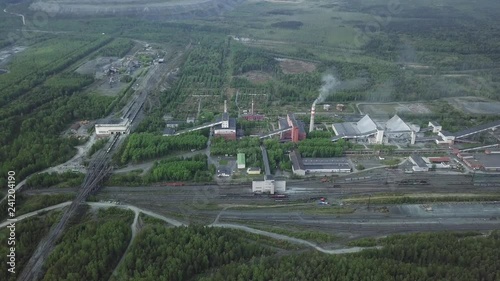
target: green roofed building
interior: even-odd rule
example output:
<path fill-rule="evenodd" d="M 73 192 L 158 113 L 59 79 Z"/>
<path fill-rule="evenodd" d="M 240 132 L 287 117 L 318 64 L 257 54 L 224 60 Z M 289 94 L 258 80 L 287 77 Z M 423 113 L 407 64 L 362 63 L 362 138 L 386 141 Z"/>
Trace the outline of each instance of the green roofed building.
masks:
<path fill-rule="evenodd" d="M 244 169 L 245 167 L 245 154 L 243 153 L 238 153 L 237 156 L 237 168 L 240 169 Z"/>

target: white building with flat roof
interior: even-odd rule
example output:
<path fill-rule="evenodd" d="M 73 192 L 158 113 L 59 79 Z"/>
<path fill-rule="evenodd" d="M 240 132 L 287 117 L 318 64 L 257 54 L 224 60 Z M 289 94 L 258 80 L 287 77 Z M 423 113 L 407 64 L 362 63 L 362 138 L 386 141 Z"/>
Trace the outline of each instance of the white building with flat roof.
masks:
<path fill-rule="evenodd" d="M 128 134 L 130 131 L 130 122 L 128 118 L 124 118 L 126 119 L 108 119 L 100 120 L 96 122 L 95 127 L 96 136 L 106 136 L 120 134 Z"/>
<path fill-rule="evenodd" d="M 286 181 L 280 180 L 268 179 L 266 179 L 262 181 L 252 181 L 252 192 L 257 193 L 265 193 L 274 194 L 277 192 L 285 192 L 286 190 Z"/>

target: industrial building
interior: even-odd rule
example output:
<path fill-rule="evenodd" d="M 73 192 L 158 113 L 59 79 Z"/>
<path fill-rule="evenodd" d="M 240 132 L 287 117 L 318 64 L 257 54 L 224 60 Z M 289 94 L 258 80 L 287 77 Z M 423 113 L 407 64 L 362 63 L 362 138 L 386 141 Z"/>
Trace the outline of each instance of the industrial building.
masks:
<path fill-rule="evenodd" d="M 256 114 L 254 110 L 254 101 L 252 98 L 252 102 L 250 112 L 249 114 L 245 114 L 241 116 L 244 119 L 248 121 L 263 121 L 265 117 L 265 116 L 260 114 Z M 246 113 L 246 110 L 243 112 Z"/>
<path fill-rule="evenodd" d="M 412 168 L 413 171 L 418 171 L 425 172 L 429 171 L 429 167 L 427 163 L 425 162 L 421 156 L 414 154 L 410 156 L 409 159 L 414 165 Z"/>
<path fill-rule="evenodd" d="M 474 157 L 479 161 L 481 165 L 481 169 L 485 170 L 486 171 L 500 171 L 500 154 L 479 154 Z"/>
<path fill-rule="evenodd" d="M 291 130 L 287 130 L 280 133 L 280 140 L 290 140 L 293 142 L 297 142 L 306 138 L 306 133 L 304 127 L 304 123 L 301 121 L 296 119 L 295 115 L 292 113 L 288 113 L 286 118 L 279 118 L 279 130 L 283 130 L 289 128 Z"/>
<path fill-rule="evenodd" d="M 245 154 L 243 153 L 238 153 L 237 156 L 237 168 L 240 169 L 245 169 L 246 165 L 246 163 Z"/>
<path fill-rule="evenodd" d="M 488 154 L 484 153 L 469 154 L 461 152 L 459 156 L 468 167 L 475 170 L 494 171 L 500 171 L 500 154 L 496 153 L 490 153 Z"/>
<path fill-rule="evenodd" d="M 273 194 L 277 191 L 284 192 L 286 189 L 286 181 L 282 180 L 275 180 L 271 174 L 268 159 L 267 151 L 263 145 L 259 148 L 261 148 L 265 172 L 264 181 L 252 181 L 252 191 L 255 193 L 266 193 Z M 260 168 L 259 171 L 260 173 Z"/>
<path fill-rule="evenodd" d="M 180 121 L 168 120 L 170 121 L 166 121 L 166 123 L 165 127 L 168 128 L 175 128 L 173 129 L 180 127 L 178 126 L 185 123 L 184 121 Z"/>
<path fill-rule="evenodd" d="M 452 144 L 470 136 L 480 133 L 490 131 L 494 131 L 500 127 L 500 120 L 496 120 L 488 123 L 469 128 L 463 130 L 458 132 L 453 133 L 439 129 L 438 136 L 441 137 L 441 140 L 435 140 L 439 144 L 444 143 L 448 144 Z M 429 122 L 429 126 L 433 127 L 433 132 L 435 131 L 434 126 L 437 125 L 433 122 Z"/>
<path fill-rule="evenodd" d="M 228 113 L 227 110 L 227 105 L 225 100 L 224 105 L 224 111 L 221 117 L 220 117 L 215 121 L 221 123 L 215 126 L 214 127 L 214 135 L 220 137 L 222 137 L 227 140 L 235 140 L 236 138 L 236 119 L 234 118 L 230 118 Z"/>
<path fill-rule="evenodd" d="M 375 121 L 368 115 L 366 115 L 357 122 L 352 122 L 336 123 L 332 125 L 332 127 L 336 135 L 331 141 L 336 141 L 340 139 L 355 140 L 366 141 L 370 143 L 377 144 L 389 143 L 391 141 L 403 143 L 405 142 L 410 144 L 414 144 L 416 140 L 416 133 L 420 131 L 420 127 L 419 126 L 407 123 L 401 119 L 398 115 L 394 115 L 392 118 L 385 122 Z"/>
<path fill-rule="evenodd" d="M 175 134 L 175 130 L 173 128 L 167 127 L 163 130 L 163 136 L 171 136 Z"/>
<path fill-rule="evenodd" d="M 428 127 L 431 127 L 433 133 L 437 133 L 441 131 L 442 129 L 442 127 L 439 123 L 434 121 L 430 121 L 428 125 Z"/>
<path fill-rule="evenodd" d="M 247 174 L 252 175 L 259 175 L 261 173 L 261 169 L 258 167 L 251 167 L 247 169 Z"/>
<path fill-rule="evenodd" d="M 106 136 L 118 134 L 128 134 L 130 131 L 130 123 L 128 118 L 124 118 L 126 119 L 108 119 L 98 120 L 95 125 L 95 131 L 97 136 Z"/>
<path fill-rule="evenodd" d="M 252 192 L 257 193 L 265 193 L 274 194 L 277 192 L 285 192 L 286 190 L 286 181 L 282 180 L 275 180 L 271 177 L 266 176 L 264 180 L 265 181 L 252 181 Z"/>
<path fill-rule="evenodd" d="M 327 158 L 302 158 L 298 151 L 294 150 L 289 155 L 290 159 L 292 163 L 292 170 L 295 175 L 305 176 L 306 174 L 313 173 L 345 173 L 352 172 L 352 168 L 347 158 L 343 157 Z"/>

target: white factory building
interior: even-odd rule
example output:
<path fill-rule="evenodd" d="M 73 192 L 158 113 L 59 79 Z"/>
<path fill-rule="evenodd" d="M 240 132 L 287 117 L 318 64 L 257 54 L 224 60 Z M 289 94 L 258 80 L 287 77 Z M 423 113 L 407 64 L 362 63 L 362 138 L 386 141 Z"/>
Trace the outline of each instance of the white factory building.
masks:
<path fill-rule="evenodd" d="M 264 180 L 262 181 L 252 181 L 252 192 L 257 193 L 262 193 L 275 194 L 276 192 L 280 192 L 282 193 L 286 191 L 286 181 L 282 180 L 275 180 L 270 176 L 266 176 Z"/>
<path fill-rule="evenodd" d="M 390 141 L 414 144 L 416 140 L 416 135 L 420 130 L 419 126 L 407 123 L 401 119 L 397 114 L 387 121 L 376 121 L 368 115 L 366 115 L 357 122 L 352 122 L 336 123 L 332 125 L 332 127 L 336 135 L 332 140 L 333 141 L 341 139 L 366 141 L 373 144 L 380 144 L 387 143 Z"/>
<path fill-rule="evenodd" d="M 128 118 L 124 118 L 126 119 L 108 119 L 98 120 L 95 125 L 95 128 L 96 136 L 107 136 L 119 134 L 128 134 L 130 131 L 130 122 Z"/>

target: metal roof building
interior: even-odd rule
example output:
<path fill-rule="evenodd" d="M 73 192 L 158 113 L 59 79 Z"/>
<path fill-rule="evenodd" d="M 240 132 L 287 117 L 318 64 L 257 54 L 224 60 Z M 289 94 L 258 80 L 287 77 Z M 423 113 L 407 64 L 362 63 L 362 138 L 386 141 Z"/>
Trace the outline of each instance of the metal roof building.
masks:
<path fill-rule="evenodd" d="M 380 144 L 384 142 L 384 137 L 387 139 L 391 138 L 400 139 L 405 136 L 407 136 L 408 140 L 411 144 L 415 144 L 416 133 L 420 130 L 419 126 L 408 124 L 401 119 L 398 115 L 394 115 L 392 118 L 385 122 L 375 122 L 369 115 L 365 115 L 357 122 L 352 122 L 336 123 L 332 125 L 332 127 L 336 135 L 332 140 L 333 142 L 342 138 L 349 139 L 368 139 L 370 142 Z"/>
<path fill-rule="evenodd" d="M 237 165 L 238 169 L 244 169 L 246 167 L 246 163 L 245 154 L 243 153 L 238 153 L 237 156 Z"/>
<path fill-rule="evenodd" d="M 289 155 L 290 159 L 292 163 L 292 169 L 294 174 L 303 176 L 309 173 L 336 173 L 351 172 L 352 170 L 351 166 L 347 158 L 343 157 L 329 158 L 302 158 L 298 151 L 294 150 Z"/>
<path fill-rule="evenodd" d="M 411 168 L 415 171 L 428 171 L 429 169 L 428 165 L 427 164 L 422 158 L 421 156 L 414 154 L 410 156 L 409 159 L 415 166 L 414 166 Z"/>

